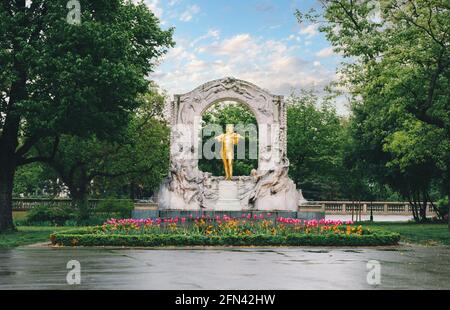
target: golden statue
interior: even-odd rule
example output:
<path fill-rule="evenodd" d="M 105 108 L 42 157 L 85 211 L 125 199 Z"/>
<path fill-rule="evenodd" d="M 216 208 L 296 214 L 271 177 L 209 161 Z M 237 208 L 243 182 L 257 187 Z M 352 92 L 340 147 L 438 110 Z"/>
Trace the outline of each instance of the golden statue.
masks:
<path fill-rule="evenodd" d="M 234 132 L 234 125 L 228 124 L 226 127 L 226 133 L 220 135 L 215 138 L 217 141 L 221 142 L 221 156 L 224 165 L 225 175 L 226 180 L 231 180 L 233 175 L 233 171 L 234 149 L 234 145 L 237 145 L 242 136 Z"/>

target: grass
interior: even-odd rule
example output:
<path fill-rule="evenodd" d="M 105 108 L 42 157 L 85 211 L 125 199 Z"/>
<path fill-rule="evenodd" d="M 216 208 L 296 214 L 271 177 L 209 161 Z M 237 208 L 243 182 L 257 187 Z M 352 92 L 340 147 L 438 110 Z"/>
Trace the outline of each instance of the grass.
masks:
<path fill-rule="evenodd" d="M 14 221 L 19 220 L 24 220 L 26 217 L 28 212 L 26 211 L 13 211 L 13 219 Z"/>
<path fill-rule="evenodd" d="M 11 248 L 19 246 L 33 244 L 43 242 L 49 242 L 49 235 L 55 232 L 68 229 L 64 227 L 17 227 L 18 231 L 14 232 L 0 233 L 0 249 L 5 248 Z"/>
<path fill-rule="evenodd" d="M 402 242 L 413 243 L 425 245 L 450 245 L 450 233 L 448 230 L 448 224 L 421 224 L 411 223 L 385 222 L 371 223 L 365 222 L 361 224 L 366 228 L 374 228 L 381 229 L 392 232 L 396 232 L 400 233 Z"/>

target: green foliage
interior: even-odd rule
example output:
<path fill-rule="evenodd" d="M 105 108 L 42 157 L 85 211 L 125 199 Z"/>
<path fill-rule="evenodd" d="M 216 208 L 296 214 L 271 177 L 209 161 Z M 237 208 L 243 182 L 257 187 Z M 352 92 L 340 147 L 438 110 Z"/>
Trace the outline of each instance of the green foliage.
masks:
<path fill-rule="evenodd" d="M 54 206 L 40 205 L 42 206 L 37 206 L 28 212 L 25 223 L 29 224 L 44 223 L 49 223 L 52 225 L 63 226 L 65 222 L 76 217 L 72 209 L 66 206 Z"/>
<path fill-rule="evenodd" d="M 330 98 L 320 99 L 312 92 L 303 91 L 300 95 L 293 95 L 287 99 L 288 131 L 288 156 L 290 163 L 290 176 L 303 191 L 306 199 L 321 200 L 352 199 L 351 200 L 393 199 L 397 198 L 389 189 L 370 181 L 362 171 L 363 167 L 357 169 L 348 164 L 351 160 L 347 156 L 354 146 L 351 135 L 349 121 L 337 115 Z M 245 106 L 238 104 L 227 104 L 219 107 L 215 106 L 203 115 L 204 124 L 218 124 L 223 130 L 228 123 L 257 124 L 253 113 Z M 223 175 L 221 160 L 214 160 L 200 159 L 199 164 L 201 170 L 211 172 L 215 175 Z M 257 161 L 237 160 L 235 164 L 236 175 L 248 175 L 252 169 L 257 168 Z M 203 139 L 206 140 L 220 133 L 213 133 Z M 248 146 L 248 136 L 246 142 Z"/>
<path fill-rule="evenodd" d="M 92 197 L 102 198 L 110 196 L 125 197 L 133 199 L 152 196 L 162 180 L 167 174 L 169 162 L 169 127 L 162 119 L 166 94 L 161 92 L 155 84 L 147 92 L 138 96 L 139 108 L 134 114 L 126 132 L 121 139 L 105 145 L 112 151 L 99 156 L 94 155 L 93 162 L 99 165 L 95 168 L 89 166 L 88 170 L 98 172 L 94 179 L 94 183 L 90 188 Z M 101 146 L 105 150 L 109 149 Z"/>
<path fill-rule="evenodd" d="M 80 211 L 70 206 L 66 206 L 43 205 L 37 206 L 28 212 L 25 219 L 16 219 L 15 224 L 20 227 L 25 226 L 77 226 L 100 225 L 112 215 L 117 216 L 124 214 L 128 217 L 130 212 L 126 212 L 126 207 L 117 208 L 115 212 L 108 214 L 97 213 L 90 211 L 89 214 L 89 218 L 80 220 Z"/>
<path fill-rule="evenodd" d="M 437 209 L 439 214 L 441 218 L 446 219 L 448 219 L 450 206 L 449 199 L 449 197 L 447 196 L 443 198 L 442 198 L 437 201 Z"/>
<path fill-rule="evenodd" d="M 48 243 L 50 234 L 54 232 L 62 229 L 67 231 L 67 228 L 59 227 L 17 227 L 17 231 L 8 232 L 4 232 L 0 233 L 0 249 L 7 249 L 25 245 L 33 244 L 38 243 Z"/>
<path fill-rule="evenodd" d="M 310 92 L 302 92 L 299 96 L 293 95 L 287 101 L 288 130 L 287 134 L 288 144 L 288 156 L 290 163 L 290 175 L 303 191 L 307 199 L 326 200 L 339 199 L 342 191 L 341 180 L 344 173 L 343 156 L 345 129 L 343 122 L 329 102 L 325 101 L 320 103 L 318 97 Z"/>
<path fill-rule="evenodd" d="M 47 165 L 43 163 L 36 162 L 31 164 L 21 166 L 17 169 L 14 180 L 13 197 L 24 198 L 53 198 L 66 193 L 67 188 L 53 169 Z"/>
<path fill-rule="evenodd" d="M 133 114 L 126 130 L 114 141 L 99 138 L 95 135 L 82 138 L 72 135 L 61 135 L 58 150 L 53 154 L 53 160 L 47 164 L 53 169 L 69 188 L 70 194 L 75 204 L 82 209 L 86 209 L 87 196 L 91 193 L 91 197 L 103 197 L 113 195 L 124 195 L 133 197 L 137 188 L 150 192 L 157 187 L 167 172 L 169 152 L 169 129 L 165 122 L 161 120 L 162 108 L 165 98 L 164 94 L 159 94 L 157 87 L 152 87 L 149 91 L 138 98 L 140 108 Z M 48 143 L 36 146 L 40 156 L 45 156 L 49 149 Z M 83 221 L 87 220 L 88 212 L 84 212 L 81 217 Z"/>
<path fill-rule="evenodd" d="M 238 124 L 245 126 L 248 125 L 254 125 L 257 129 L 257 121 L 252 111 L 245 105 L 234 103 L 220 103 L 213 106 L 203 114 L 203 127 L 214 124 L 219 125 L 222 131 L 209 134 L 203 134 L 203 146 L 208 139 L 213 139 L 224 132 L 227 124 L 235 124 L 235 130 L 238 131 Z M 251 170 L 258 168 L 258 159 L 250 159 L 249 153 L 250 135 L 247 131 L 245 135 L 245 141 L 241 141 L 238 143 L 245 143 L 246 149 L 245 159 L 236 159 L 234 163 L 234 176 L 250 175 Z M 210 159 L 203 158 L 199 160 L 199 166 L 200 170 L 211 173 L 215 176 L 224 176 L 224 171 L 222 161 L 221 159 Z M 257 141 L 258 132 L 252 133 Z M 221 150 L 216 150 L 214 151 L 218 152 Z M 235 156 L 238 154 L 235 151 Z"/>
<path fill-rule="evenodd" d="M 381 230 L 399 233 L 401 237 L 402 242 L 430 245 L 450 245 L 450 236 L 447 225 L 443 224 L 420 224 L 412 222 L 406 223 L 402 222 L 398 223 L 392 222 L 375 222 L 373 223 L 363 223 L 364 227 L 376 230 Z"/>
<path fill-rule="evenodd" d="M 197 234 L 162 234 L 140 235 L 110 235 L 93 233 L 93 229 L 87 230 L 78 230 L 62 232 L 58 232 L 51 235 L 51 242 L 56 245 L 73 246 L 126 246 L 135 247 L 180 246 L 366 246 L 393 245 L 398 243 L 400 238 L 400 234 L 381 231 L 374 232 L 370 234 L 358 235 L 342 235 L 328 234 L 324 235 L 304 234 L 292 234 L 284 236 L 261 235 L 241 236 L 230 235 L 216 236 L 208 236 Z"/>
<path fill-rule="evenodd" d="M 80 211 L 72 206 L 42 205 L 35 207 L 24 215 L 14 217 L 14 222 L 16 226 L 20 227 L 39 226 L 83 226 L 100 225 L 110 218 L 129 218 L 134 207 L 132 202 L 128 200 L 122 200 L 108 199 L 100 202 L 98 206 L 94 209 L 89 209 L 87 218 L 80 219 Z"/>
<path fill-rule="evenodd" d="M 450 52 L 448 43 L 450 39 L 450 15 L 446 1 L 434 0 L 397 1 L 393 0 L 367 1 L 336 0 L 323 2 L 322 14 L 297 12 L 300 23 L 322 21 L 320 28 L 337 52 L 341 53 L 344 57 L 339 84 L 349 90 L 353 115 L 350 123 L 351 147 L 346 160 L 352 170 L 362 172 L 370 181 L 389 186 L 412 202 L 415 220 L 420 221 L 426 218 L 426 202 L 431 200 L 430 193 L 432 187 L 440 187 L 444 196 L 449 194 L 450 150 L 450 111 L 448 103 L 450 87 Z M 374 4 L 379 4 L 380 12 L 376 12 Z"/>
<path fill-rule="evenodd" d="M 31 165 L 25 166 L 21 169 L 19 169 L 16 173 L 14 187 L 14 193 L 21 193 L 28 196 L 28 195 L 39 194 L 41 190 L 45 185 L 40 182 L 43 169 L 40 165 L 34 164 L 36 165 Z"/>
<path fill-rule="evenodd" d="M 82 24 L 77 26 L 69 25 L 66 21 L 67 12 L 65 0 L 49 1 L 36 0 L 29 9 L 21 8 L 19 4 L 1 4 L 0 11 L 2 26 L 0 31 L 1 45 L 0 62 L 3 68 L 0 83 L 2 93 L 6 92 L 6 96 L 1 96 L 2 103 L 0 107 L 2 118 L 8 118 L 11 104 L 15 106 L 14 113 L 27 121 L 21 122 L 24 142 L 29 138 L 53 137 L 54 134 L 71 133 L 84 136 L 92 134 L 108 137 L 120 131 L 127 123 L 130 110 L 137 106 L 136 95 L 145 92 L 148 84 L 145 77 L 154 68 L 155 60 L 166 52 L 168 47 L 173 46 L 172 29 L 165 31 L 161 29 L 159 21 L 144 4 L 136 5 L 128 1 L 118 0 L 106 0 L 83 3 L 82 8 Z M 13 95 L 7 92 L 16 90 L 11 85 L 18 81 L 20 74 L 26 75 L 27 83 L 27 98 L 23 98 L 22 102 L 3 102 Z M 20 64 L 13 62 L 20 59 Z"/>
<path fill-rule="evenodd" d="M 135 96 L 147 92 L 149 82 L 146 77 L 152 72 L 158 60 L 174 43 L 172 39 L 173 29 L 163 30 L 158 19 L 144 3 L 136 4 L 132 1 L 118 0 L 85 1 L 82 5 L 81 25 L 69 25 L 66 20 L 68 12 L 65 0 L 34 0 L 27 8 L 24 1 L 3 1 L 0 5 L 0 109 L 0 192 L 4 195 L 0 201 L 0 230 L 12 228 L 11 194 L 16 167 L 34 162 L 51 161 L 61 139 L 71 136 L 115 140 L 129 124 L 130 113 L 140 105 Z M 37 156 L 33 147 L 42 143 L 47 146 L 47 157 Z"/>
<path fill-rule="evenodd" d="M 132 215 L 131 214 L 134 209 L 134 203 L 130 200 L 125 200 L 111 199 L 112 198 L 105 200 L 101 201 L 95 209 L 96 214 L 97 213 L 107 213 L 109 217 L 113 215 L 114 214 L 118 214 L 122 218 L 128 218 Z"/>
<path fill-rule="evenodd" d="M 63 226 L 68 227 L 74 227 L 93 226 L 100 225 L 106 221 L 112 216 L 117 217 L 119 216 L 119 213 L 114 213 L 110 215 L 103 213 L 99 213 L 91 212 L 88 218 L 82 219 L 77 215 L 77 216 L 65 222 Z M 42 226 L 40 225 L 32 224 L 34 225 L 32 226 Z"/>

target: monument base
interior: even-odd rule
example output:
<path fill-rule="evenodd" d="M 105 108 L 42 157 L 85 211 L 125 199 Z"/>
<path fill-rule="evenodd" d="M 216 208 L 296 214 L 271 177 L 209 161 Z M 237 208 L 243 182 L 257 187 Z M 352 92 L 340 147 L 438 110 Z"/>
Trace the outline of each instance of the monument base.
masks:
<path fill-rule="evenodd" d="M 228 181 L 223 177 L 213 176 L 209 173 L 194 170 L 187 179 L 185 171 L 193 169 L 190 165 L 182 168 L 173 168 L 170 176 L 162 183 L 158 197 L 158 206 L 160 210 L 175 210 L 198 211 L 203 210 L 234 211 L 244 211 L 249 210 L 258 211 L 298 211 L 299 195 L 295 184 L 288 176 L 288 166 L 280 166 L 273 170 L 253 170 L 251 176 L 238 176 Z"/>
<path fill-rule="evenodd" d="M 215 204 L 214 210 L 221 211 L 240 211 L 241 207 L 240 200 L 238 196 L 238 186 L 237 182 L 231 181 L 219 181 L 219 198 L 216 205 Z"/>
<path fill-rule="evenodd" d="M 177 218 L 175 217 L 190 219 L 204 216 L 207 217 L 214 218 L 218 216 L 222 218 L 225 214 L 230 217 L 241 218 L 244 216 L 247 217 L 250 213 L 250 217 L 259 216 L 262 214 L 265 218 L 269 218 L 275 219 L 280 217 L 287 218 L 293 218 L 305 220 L 320 220 L 325 218 L 325 212 L 283 211 L 198 211 L 176 210 L 134 210 L 132 214 L 133 219 L 162 218 Z"/>

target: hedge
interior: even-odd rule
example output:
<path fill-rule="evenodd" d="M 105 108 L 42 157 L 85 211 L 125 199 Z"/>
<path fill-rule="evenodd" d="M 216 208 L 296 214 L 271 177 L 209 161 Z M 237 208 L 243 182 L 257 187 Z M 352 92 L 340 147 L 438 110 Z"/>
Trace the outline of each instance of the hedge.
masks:
<path fill-rule="evenodd" d="M 397 245 L 401 236 L 397 233 L 378 231 L 366 235 L 324 234 L 293 234 L 284 236 L 282 235 L 261 235 L 239 236 L 230 235 L 220 236 L 209 236 L 193 234 L 186 235 L 180 234 L 167 234 L 117 235 L 94 233 L 88 229 L 62 232 L 58 232 L 51 235 L 51 241 L 53 245 L 68 246 L 114 246 L 137 247 L 181 246 L 368 246 Z"/>

